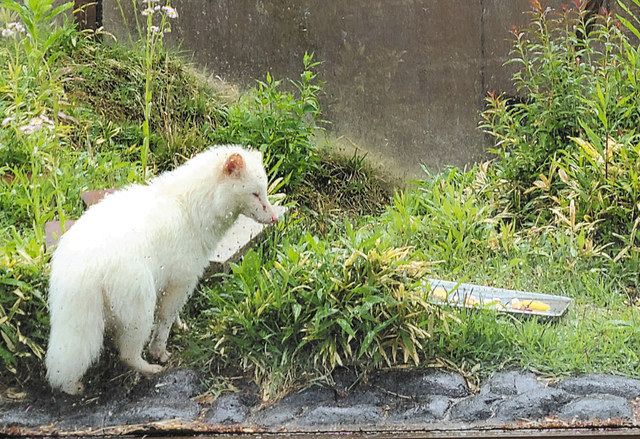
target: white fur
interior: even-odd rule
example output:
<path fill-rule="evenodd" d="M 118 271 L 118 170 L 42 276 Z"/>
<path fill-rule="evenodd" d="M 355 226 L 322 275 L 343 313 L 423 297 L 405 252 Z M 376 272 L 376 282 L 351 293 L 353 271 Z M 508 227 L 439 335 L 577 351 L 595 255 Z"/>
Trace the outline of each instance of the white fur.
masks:
<path fill-rule="evenodd" d="M 267 180 L 260 153 L 233 145 L 224 145 L 201 153 L 173 171 L 161 175 L 146 185 L 133 185 L 107 196 L 104 200 L 88 209 L 61 239 L 52 259 L 49 296 L 51 330 L 46 359 L 47 377 L 51 386 L 71 394 L 82 392 L 81 378 L 89 367 L 100 356 L 105 328 L 112 328 L 121 359 L 134 369 L 144 373 L 157 373 L 162 367 L 143 360 L 142 352 L 149 339 L 149 354 L 163 363 L 168 360 L 166 344 L 171 326 L 209 262 L 209 257 L 220 238 L 241 213 L 263 223 L 276 222 L 276 217 L 267 197 Z M 235 166 L 227 167 L 232 156 L 236 157 Z M 243 157 L 239 168 L 236 153 Z"/>

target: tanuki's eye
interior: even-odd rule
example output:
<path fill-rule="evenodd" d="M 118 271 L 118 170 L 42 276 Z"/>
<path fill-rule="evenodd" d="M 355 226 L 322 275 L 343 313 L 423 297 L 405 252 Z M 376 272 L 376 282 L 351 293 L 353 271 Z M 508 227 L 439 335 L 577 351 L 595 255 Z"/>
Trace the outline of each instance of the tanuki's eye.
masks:
<path fill-rule="evenodd" d="M 259 198 L 259 194 L 257 193 L 253 193 L 253 196 L 257 198 Z"/>

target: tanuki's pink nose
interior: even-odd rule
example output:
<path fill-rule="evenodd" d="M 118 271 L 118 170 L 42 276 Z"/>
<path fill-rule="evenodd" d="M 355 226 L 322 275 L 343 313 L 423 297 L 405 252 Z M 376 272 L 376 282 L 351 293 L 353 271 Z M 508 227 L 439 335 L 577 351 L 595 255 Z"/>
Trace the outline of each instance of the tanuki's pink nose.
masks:
<path fill-rule="evenodd" d="M 278 220 L 278 218 L 276 214 L 272 214 L 272 215 L 271 219 L 272 223 L 276 223 Z"/>

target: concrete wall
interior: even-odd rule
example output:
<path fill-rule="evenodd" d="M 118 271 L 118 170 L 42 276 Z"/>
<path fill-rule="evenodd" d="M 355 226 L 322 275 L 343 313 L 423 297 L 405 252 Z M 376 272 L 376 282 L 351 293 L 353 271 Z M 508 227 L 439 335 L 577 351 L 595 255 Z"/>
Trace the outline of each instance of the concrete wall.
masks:
<path fill-rule="evenodd" d="M 277 77 L 298 77 L 304 51 L 312 51 L 322 60 L 321 77 L 326 82 L 325 115 L 331 121 L 330 132 L 345 144 L 356 144 L 370 152 L 370 157 L 408 176 L 418 175 L 421 162 L 434 169 L 450 164 L 462 165 L 481 158 L 488 141 L 476 127 L 486 92 L 490 90 L 510 90 L 509 72 L 502 67 L 510 47 L 509 28 L 527 22 L 523 12 L 529 8 L 529 0 L 173 0 L 180 14 L 169 40 L 192 53 L 198 63 L 225 79 L 248 86 L 268 70 Z M 104 0 L 104 23 L 107 30 L 121 29 L 122 18 L 114 0 Z M 550 1 L 553 7 L 561 1 Z"/>

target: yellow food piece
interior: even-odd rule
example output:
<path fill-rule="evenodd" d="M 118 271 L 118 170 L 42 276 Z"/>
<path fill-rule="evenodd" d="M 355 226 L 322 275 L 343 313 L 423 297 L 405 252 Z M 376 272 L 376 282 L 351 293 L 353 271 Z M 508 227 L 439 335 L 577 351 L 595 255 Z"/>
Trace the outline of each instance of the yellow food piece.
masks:
<path fill-rule="evenodd" d="M 519 310 L 523 308 L 523 307 L 519 299 L 514 298 L 514 299 L 511 300 L 508 305 L 509 308 Z"/>
<path fill-rule="evenodd" d="M 431 291 L 430 296 L 434 298 L 435 299 L 442 301 L 447 301 L 448 297 L 448 293 L 446 289 L 445 288 L 441 286 L 437 286 Z"/>
<path fill-rule="evenodd" d="M 526 306 L 526 309 L 538 311 L 547 311 L 551 309 L 550 305 L 544 302 L 534 300 L 532 301 L 525 302 Z"/>
<path fill-rule="evenodd" d="M 521 301 L 517 299 L 513 299 L 510 303 L 510 308 L 519 310 L 538 311 L 547 311 L 551 309 L 550 305 L 544 302 L 536 300 L 523 300 Z"/>

